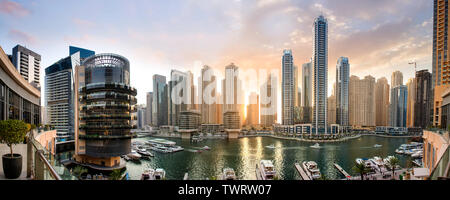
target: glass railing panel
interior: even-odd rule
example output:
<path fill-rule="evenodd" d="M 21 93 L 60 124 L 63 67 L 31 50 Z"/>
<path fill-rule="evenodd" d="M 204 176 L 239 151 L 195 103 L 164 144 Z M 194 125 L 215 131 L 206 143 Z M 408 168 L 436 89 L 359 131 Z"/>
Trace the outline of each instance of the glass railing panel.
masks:
<path fill-rule="evenodd" d="M 433 171 L 430 177 L 431 180 L 436 180 L 440 177 L 446 176 L 445 175 L 446 173 L 448 169 L 447 169 L 450 159 L 450 155 L 449 151 L 450 151 L 448 147 L 446 151 L 443 155 Z M 449 178 L 448 176 L 447 178 Z"/>

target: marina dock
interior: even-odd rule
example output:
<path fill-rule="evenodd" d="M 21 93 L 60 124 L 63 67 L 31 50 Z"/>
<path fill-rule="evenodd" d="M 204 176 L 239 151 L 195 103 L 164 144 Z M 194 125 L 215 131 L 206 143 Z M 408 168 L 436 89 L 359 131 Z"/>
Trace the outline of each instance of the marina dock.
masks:
<path fill-rule="evenodd" d="M 345 171 L 341 166 L 336 163 L 334 163 L 334 165 L 338 170 L 339 171 L 347 178 L 345 179 L 350 179 L 352 176 Z"/>
<path fill-rule="evenodd" d="M 259 169 L 259 165 L 257 164 L 256 163 L 256 167 L 255 171 L 257 180 L 263 180 L 261 173 Z"/>
<path fill-rule="evenodd" d="M 310 178 L 306 173 L 299 163 L 295 163 L 295 167 L 296 169 L 299 173 L 302 178 L 302 180 L 311 180 Z"/>

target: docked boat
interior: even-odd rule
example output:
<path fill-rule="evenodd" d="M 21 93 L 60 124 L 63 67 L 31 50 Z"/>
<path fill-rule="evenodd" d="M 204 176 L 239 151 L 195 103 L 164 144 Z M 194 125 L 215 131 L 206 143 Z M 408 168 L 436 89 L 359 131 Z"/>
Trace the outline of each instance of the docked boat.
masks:
<path fill-rule="evenodd" d="M 142 172 L 141 179 L 142 180 L 154 180 L 154 174 L 155 170 L 151 168 L 150 169 L 146 169 L 144 172 L 143 174 Z"/>
<path fill-rule="evenodd" d="M 164 169 L 160 168 L 159 168 L 155 170 L 154 175 L 154 180 L 161 180 L 165 179 L 165 177 L 166 173 Z"/>
<path fill-rule="evenodd" d="M 315 144 L 309 147 L 313 148 L 317 148 L 316 149 L 320 148 L 320 144 L 318 143 Z"/>
<path fill-rule="evenodd" d="M 257 173 L 259 173 L 262 180 L 272 180 L 275 178 L 276 174 L 276 172 L 273 165 L 272 161 L 268 160 L 261 160 L 258 167 Z"/>
<path fill-rule="evenodd" d="M 382 158 L 377 156 L 376 156 L 371 159 L 373 163 L 379 167 L 381 167 L 385 165 Z"/>
<path fill-rule="evenodd" d="M 235 171 L 231 168 L 225 168 L 223 169 L 222 180 L 236 180 L 236 178 Z"/>
<path fill-rule="evenodd" d="M 383 146 L 379 144 L 375 144 L 374 147 L 375 148 L 381 148 Z"/>
<path fill-rule="evenodd" d="M 355 160 L 357 164 L 361 164 L 364 163 L 363 159 L 359 158 L 356 158 Z"/>
<path fill-rule="evenodd" d="M 304 161 L 302 164 L 304 169 L 309 177 L 313 180 L 316 180 L 320 178 L 321 176 L 320 169 L 319 171 L 318 166 L 316 162 L 312 161 Z"/>
<path fill-rule="evenodd" d="M 147 149 L 141 150 L 143 149 L 139 149 L 138 151 L 137 149 L 137 153 L 138 153 L 145 157 L 153 157 L 154 155 L 146 150 Z"/>
<path fill-rule="evenodd" d="M 135 160 L 140 160 L 142 156 L 138 153 L 136 151 L 132 150 L 132 152 L 126 155 L 131 159 L 129 160 L 137 161 Z"/>
<path fill-rule="evenodd" d="M 392 158 L 394 158 L 394 156 L 388 156 L 384 159 L 383 160 L 385 164 L 388 163 L 390 162 L 388 161 Z"/>
<path fill-rule="evenodd" d="M 205 146 L 201 149 L 206 150 L 210 150 L 211 148 L 207 146 Z"/>
<path fill-rule="evenodd" d="M 274 149 L 276 148 L 274 144 L 271 145 L 265 147 L 267 148 Z"/>
<path fill-rule="evenodd" d="M 180 151 L 183 151 L 185 149 L 180 146 L 175 146 L 173 147 L 169 147 L 172 153 Z"/>
<path fill-rule="evenodd" d="M 122 156 L 122 158 L 126 161 L 130 161 L 132 159 L 126 155 Z"/>
<path fill-rule="evenodd" d="M 419 150 L 417 151 L 410 156 L 413 158 L 422 158 L 423 156 L 423 150 Z"/>

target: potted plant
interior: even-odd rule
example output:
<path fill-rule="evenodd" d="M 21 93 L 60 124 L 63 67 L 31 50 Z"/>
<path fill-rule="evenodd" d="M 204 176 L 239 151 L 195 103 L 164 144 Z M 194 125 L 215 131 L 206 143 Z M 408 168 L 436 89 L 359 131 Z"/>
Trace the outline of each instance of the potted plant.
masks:
<path fill-rule="evenodd" d="M 13 154 L 13 145 L 21 143 L 24 139 L 27 132 L 27 126 L 25 122 L 18 120 L 7 120 L 5 121 L 0 121 L 0 143 L 5 143 L 10 149 L 10 154 L 2 155 L 3 169 L 6 178 L 13 179 L 17 178 L 21 175 L 22 169 L 22 156 L 19 154 Z"/>

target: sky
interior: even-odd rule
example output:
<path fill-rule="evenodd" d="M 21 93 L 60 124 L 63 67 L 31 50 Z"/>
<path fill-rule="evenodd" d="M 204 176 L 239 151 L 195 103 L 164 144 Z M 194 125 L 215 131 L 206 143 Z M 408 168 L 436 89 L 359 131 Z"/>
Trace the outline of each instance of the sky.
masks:
<path fill-rule="evenodd" d="M 398 70 L 403 73 L 405 85 L 408 78 L 414 77 L 414 67 L 407 63 L 416 61 L 419 69 L 431 70 L 432 50 L 432 22 L 433 2 L 428 0 L 250 0 L 173 0 L 167 1 L 149 0 L 18 0 L 0 0 L 0 45 L 9 55 L 15 45 L 20 44 L 42 55 L 41 68 L 41 82 L 44 86 L 44 69 L 69 54 L 69 45 L 85 48 L 101 53 L 116 53 L 129 59 L 131 67 L 131 85 L 138 90 L 138 104 L 145 104 L 145 93 L 152 91 L 152 74 L 160 74 L 169 77 L 171 69 L 190 70 L 198 77 L 202 66 L 206 64 L 223 73 L 226 65 L 233 63 L 242 69 L 281 69 L 281 58 L 284 49 L 293 49 L 294 64 L 300 67 L 312 57 L 312 25 L 315 18 L 322 14 L 329 22 L 328 70 L 329 94 L 335 79 L 337 59 L 341 56 L 348 57 L 351 66 L 350 74 L 362 77 L 370 75 L 376 78 L 385 77 L 390 81 L 392 72 Z M 258 91 L 257 87 L 251 86 L 247 92 Z"/>

